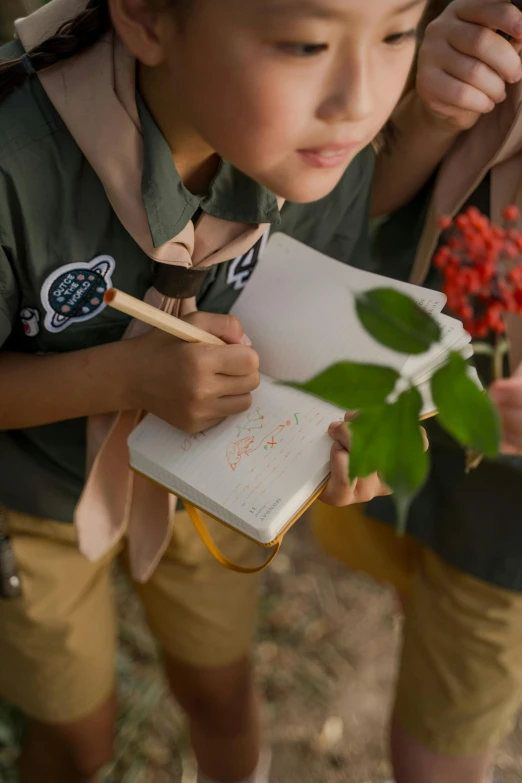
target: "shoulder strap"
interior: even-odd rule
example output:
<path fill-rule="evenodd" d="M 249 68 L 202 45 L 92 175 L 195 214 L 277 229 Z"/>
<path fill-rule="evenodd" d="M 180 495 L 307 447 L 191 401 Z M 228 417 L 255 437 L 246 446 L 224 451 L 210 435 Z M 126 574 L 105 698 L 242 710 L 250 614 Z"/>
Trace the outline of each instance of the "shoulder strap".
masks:
<path fill-rule="evenodd" d="M 198 509 L 191 504 L 184 501 L 184 505 L 193 524 L 205 545 L 214 558 L 224 567 L 237 573 L 246 574 L 255 574 L 261 572 L 269 566 L 279 552 L 282 542 L 282 536 L 278 539 L 268 559 L 260 566 L 249 568 L 243 567 L 236 564 L 229 560 L 220 550 L 212 538 L 204 522 Z"/>

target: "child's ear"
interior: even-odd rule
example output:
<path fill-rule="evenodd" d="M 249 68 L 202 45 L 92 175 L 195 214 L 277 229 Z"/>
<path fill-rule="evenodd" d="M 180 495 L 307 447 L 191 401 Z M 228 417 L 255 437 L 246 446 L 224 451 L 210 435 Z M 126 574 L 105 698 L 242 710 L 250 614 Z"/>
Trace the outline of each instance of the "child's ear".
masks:
<path fill-rule="evenodd" d="M 153 0 L 109 0 L 109 4 L 113 26 L 127 48 L 135 58 L 145 65 L 151 67 L 160 65 L 164 59 L 164 37 L 162 33 L 167 20 L 171 16 L 160 12 L 155 6 Z"/>

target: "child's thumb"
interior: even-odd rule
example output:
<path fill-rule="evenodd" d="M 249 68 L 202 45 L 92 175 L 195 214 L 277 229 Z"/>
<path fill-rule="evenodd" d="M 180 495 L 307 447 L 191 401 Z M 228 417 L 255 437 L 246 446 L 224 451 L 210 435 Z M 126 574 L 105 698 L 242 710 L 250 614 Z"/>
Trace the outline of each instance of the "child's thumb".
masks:
<path fill-rule="evenodd" d="M 226 343 L 231 344 L 241 344 L 251 346 L 251 341 L 245 334 L 241 322 L 235 316 L 202 312 L 196 312 L 186 317 L 185 319 L 199 328 L 218 337 Z"/>

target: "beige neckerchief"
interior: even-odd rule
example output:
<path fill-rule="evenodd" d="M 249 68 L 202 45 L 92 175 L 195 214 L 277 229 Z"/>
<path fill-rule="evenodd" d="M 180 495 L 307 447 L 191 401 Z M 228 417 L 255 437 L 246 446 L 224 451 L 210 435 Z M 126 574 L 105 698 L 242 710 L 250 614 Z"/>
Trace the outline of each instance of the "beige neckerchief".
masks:
<path fill-rule="evenodd" d="M 135 97 L 135 62 L 116 36 L 111 31 L 86 51 L 38 74 L 42 86 L 81 150 L 101 181 L 111 205 L 122 224 L 146 254 L 157 262 L 183 267 L 206 267 L 240 256 L 252 248 L 268 228 L 268 224 L 250 225 L 223 220 L 207 214 L 202 215 L 195 229 L 192 221 L 176 236 L 156 249 L 153 244 L 142 196 L 143 143 Z M 91 560 L 100 559 L 127 531 L 132 574 L 139 581 L 147 581 L 165 550 L 171 535 L 175 498 L 145 479 L 135 475 L 128 468 L 127 438 L 141 416 L 141 412 L 124 412 L 114 416 L 90 417 L 88 431 L 89 453 L 93 458 L 93 464 L 75 514 L 80 550 Z M 17 22 L 17 32 L 27 52 L 50 35 L 61 25 L 86 8 L 87 0 L 54 0 L 30 16 Z M 195 299 L 172 300 L 152 288 L 145 299 L 162 309 L 182 315 L 195 310 Z M 134 336 L 143 326 L 133 321 L 124 336 Z"/>
<path fill-rule="evenodd" d="M 435 185 L 410 280 L 421 286 L 429 271 L 433 255 L 440 237 L 438 222 L 442 215 L 456 215 L 489 172 L 491 179 L 491 219 L 499 223 L 504 208 L 513 202 L 522 210 L 522 82 L 509 87 L 506 100 L 489 114 L 482 117 L 472 129 L 461 136 L 442 164 Z M 522 317 L 507 313 L 507 325 L 510 344 L 510 366 L 514 371 L 522 360 Z"/>

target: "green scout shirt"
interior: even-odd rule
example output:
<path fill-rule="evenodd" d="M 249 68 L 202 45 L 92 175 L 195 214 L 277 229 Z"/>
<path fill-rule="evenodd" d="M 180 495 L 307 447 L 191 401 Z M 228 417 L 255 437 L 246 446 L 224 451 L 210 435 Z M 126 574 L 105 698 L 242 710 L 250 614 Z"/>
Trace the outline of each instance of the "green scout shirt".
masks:
<path fill-rule="evenodd" d="M 73 351 L 121 339 L 129 318 L 103 305 L 103 292 L 112 285 L 142 299 L 152 282 L 155 266 L 120 224 L 96 175 L 73 140 L 36 78 L 32 78 L 0 104 L 0 345 L 3 350 L 33 354 Z M 354 161 L 332 194 L 311 205 L 286 204 L 279 215 L 275 196 L 224 162 L 205 197 L 189 194 L 178 176 L 167 143 L 143 103 L 138 99 L 144 139 L 143 197 L 153 241 L 157 247 L 177 234 L 201 209 L 219 217 L 252 223 L 264 222 L 340 260 L 365 265 L 369 259 L 367 204 L 373 167 L 373 152 L 368 148 Z M 0 504 L 30 514 L 70 523 L 85 479 L 86 419 L 77 419 L 34 428 L 0 433 Z M 201 309 L 213 312 L 227 312 L 247 282 L 259 255 L 260 243 L 243 257 L 211 268 L 197 300 Z M 18 56 L 22 47 L 16 41 L 0 49 L 0 59 Z"/>
<path fill-rule="evenodd" d="M 505 588 L 522 591 L 522 526 L 520 522 L 520 505 L 522 500 L 521 457 L 501 457 L 496 460 L 484 460 L 477 469 L 466 475 L 464 450 L 438 425 L 436 418 L 425 422 L 430 442 L 431 471 L 425 486 L 413 504 L 408 521 L 408 531 L 455 567 L 478 578 Z M 374 235 L 373 256 L 377 271 L 403 279 L 408 279 L 414 260 L 433 186 L 433 179 L 415 199 L 378 228 Z M 367 513 L 390 524 L 395 523 L 395 509 L 389 498 L 378 498 L 368 505 Z M 463 208 L 473 205 L 486 215 L 490 215 L 490 184 L 487 176 Z M 489 362 L 485 357 L 474 357 L 482 381 L 487 385 L 491 381 Z M 424 285 L 439 290 L 441 283 L 439 272 L 433 266 Z"/>

